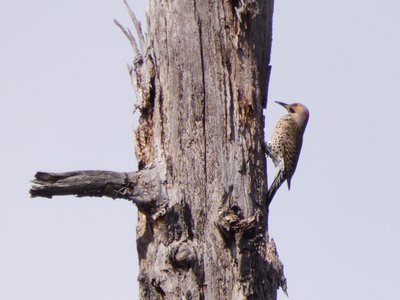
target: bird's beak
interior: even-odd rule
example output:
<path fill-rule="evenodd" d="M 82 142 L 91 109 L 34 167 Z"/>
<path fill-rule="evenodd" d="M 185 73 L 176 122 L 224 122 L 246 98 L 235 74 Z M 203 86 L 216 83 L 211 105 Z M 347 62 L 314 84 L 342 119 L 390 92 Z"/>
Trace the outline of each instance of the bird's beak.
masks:
<path fill-rule="evenodd" d="M 282 106 L 286 109 L 288 109 L 289 105 L 290 104 L 282 103 L 284 102 L 275 101 L 276 103 Z"/>

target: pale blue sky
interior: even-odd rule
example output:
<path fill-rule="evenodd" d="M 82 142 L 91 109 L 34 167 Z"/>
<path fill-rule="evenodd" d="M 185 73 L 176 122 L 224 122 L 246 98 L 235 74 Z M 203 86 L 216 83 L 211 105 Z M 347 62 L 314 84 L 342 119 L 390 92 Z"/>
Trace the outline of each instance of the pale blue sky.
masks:
<path fill-rule="evenodd" d="M 88 198 L 60 197 L 53 199 L 29 199 L 28 191 L 33 174 L 38 170 L 58 172 L 79 169 L 135 170 L 136 166 L 133 147 L 133 130 L 136 118 L 133 114 L 134 96 L 125 65 L 133 59 L 130 45 L 112 22 L 114 17 L 127 26 L 130 22 L 122 1 L 33 1 L 0 2 L 0 35 L 3 41 L 0 50 L 0 97 L 2 105 L 0 124 L 1 143 L 0 236 L 0 299 L 20 300 L 27 299 L 68 299 L 80 300 L 137 299 L 136 208 L 126 201 L 103 198 Z M 398 118 L 400 87 L 400 3 L 396 1 L 294 1 L 282 0 L 275 3 L 272 69 L 266 129 L 268 138 L 276 121 L 285 111 L 271 100 L 304 102 L 311 114 L 297 171 L 292 180 L 292 189 L 289 193 L 284 185 L 272 203 L 270 218 L 270 234 L 276 241 L 288 281 L 289 300 L 356 300 L 397 299 L 400 262 L 398 169 L 400 165 L 399 122 Z M 145 9 L 144 1 L 132 1 L 131 6 L 142 20 Z M 279 299 L 287 298 L 280 292 Z"/>

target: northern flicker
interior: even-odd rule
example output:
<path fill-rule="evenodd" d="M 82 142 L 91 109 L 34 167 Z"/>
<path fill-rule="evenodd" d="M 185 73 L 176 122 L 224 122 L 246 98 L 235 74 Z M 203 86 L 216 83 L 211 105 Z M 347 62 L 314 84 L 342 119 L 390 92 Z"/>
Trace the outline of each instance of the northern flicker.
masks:
<path fill-rule="evenodd" d="M 288 114 L 280 118 L 275 128 L 270 141 L 266 143 L 266 153 L 272 160 L 276 168 L 276 175 L 267 193 L 267 207 L 270 204 L 275 194 L 284 181 L 287 180 L 288 189 L 290 190 L 291 179 L 294 173 L 295 172 L 302 146 L 303 136 L 309 117 L 309 111 L 305 106 L 299 103 L 287 104 L 280 102 L 274 101 L 284 107 L 288 112 Z"/>

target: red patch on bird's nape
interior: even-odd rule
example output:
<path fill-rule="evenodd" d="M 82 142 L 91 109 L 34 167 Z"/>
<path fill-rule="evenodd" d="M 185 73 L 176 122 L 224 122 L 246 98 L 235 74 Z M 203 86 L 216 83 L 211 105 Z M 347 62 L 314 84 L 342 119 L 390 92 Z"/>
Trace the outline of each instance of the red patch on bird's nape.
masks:
<path fill-rule="evenodd" d="M 308 109 L 305 109 L 304 112 L 304 114 L 308 120 L 309 117 L 309 113 Z"/>

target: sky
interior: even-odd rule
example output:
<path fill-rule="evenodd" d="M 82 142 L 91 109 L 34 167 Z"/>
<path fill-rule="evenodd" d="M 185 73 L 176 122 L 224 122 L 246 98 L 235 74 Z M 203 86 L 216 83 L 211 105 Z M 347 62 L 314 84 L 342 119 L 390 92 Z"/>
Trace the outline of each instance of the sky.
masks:
<path fill-rule="evenodd" d="M 138 264 L 135 245 L 136 207 L 127 201 L 104 198 L 59 197 L 52 199 L 30 198 L 28 192 L 34 173 L 39 170 L 57 172 L 81 169 L 99 169 L 119 171 L 136 170 L 133 135 L 138 116 L 133 114 L 135 98 L 126 67 L 133 55 L 130 45 L 112 21 L 116 17 L 123 25 L 131 25 L 122 0 L 76 1 L 23 0 L 0 2 L 0 99 L 2 106 L 0 113 L 1 154 L 0 225 L 0 299 L 16 300 L 33 299 L 86 299 L 138 299 Z M 288 282 L 289 299 L 304 300 L 354 300 L 397 299 L 400 262 L 398 167 L 400 147 L 398 118 L 400 87 L 400 35 L 399 2 L 389 0 L 377 1 L 294 1 L 283 0 L 275 2 L 272 66 L 266 122 L 266 138 L 268 138 L 278 118 L 286 112 L 272 101 L 303 102 L 310 110 L 310 117 L 297 170 L 293 178 L 290 193 L 284 185 L 272 202 L 269 224 L 270 234 L 276 242 Z M 130 4 L 140 19 L 144 19 L 146 2 L 130 0 Z M 287 299 L 280 291 L 277 299 Z"/>

